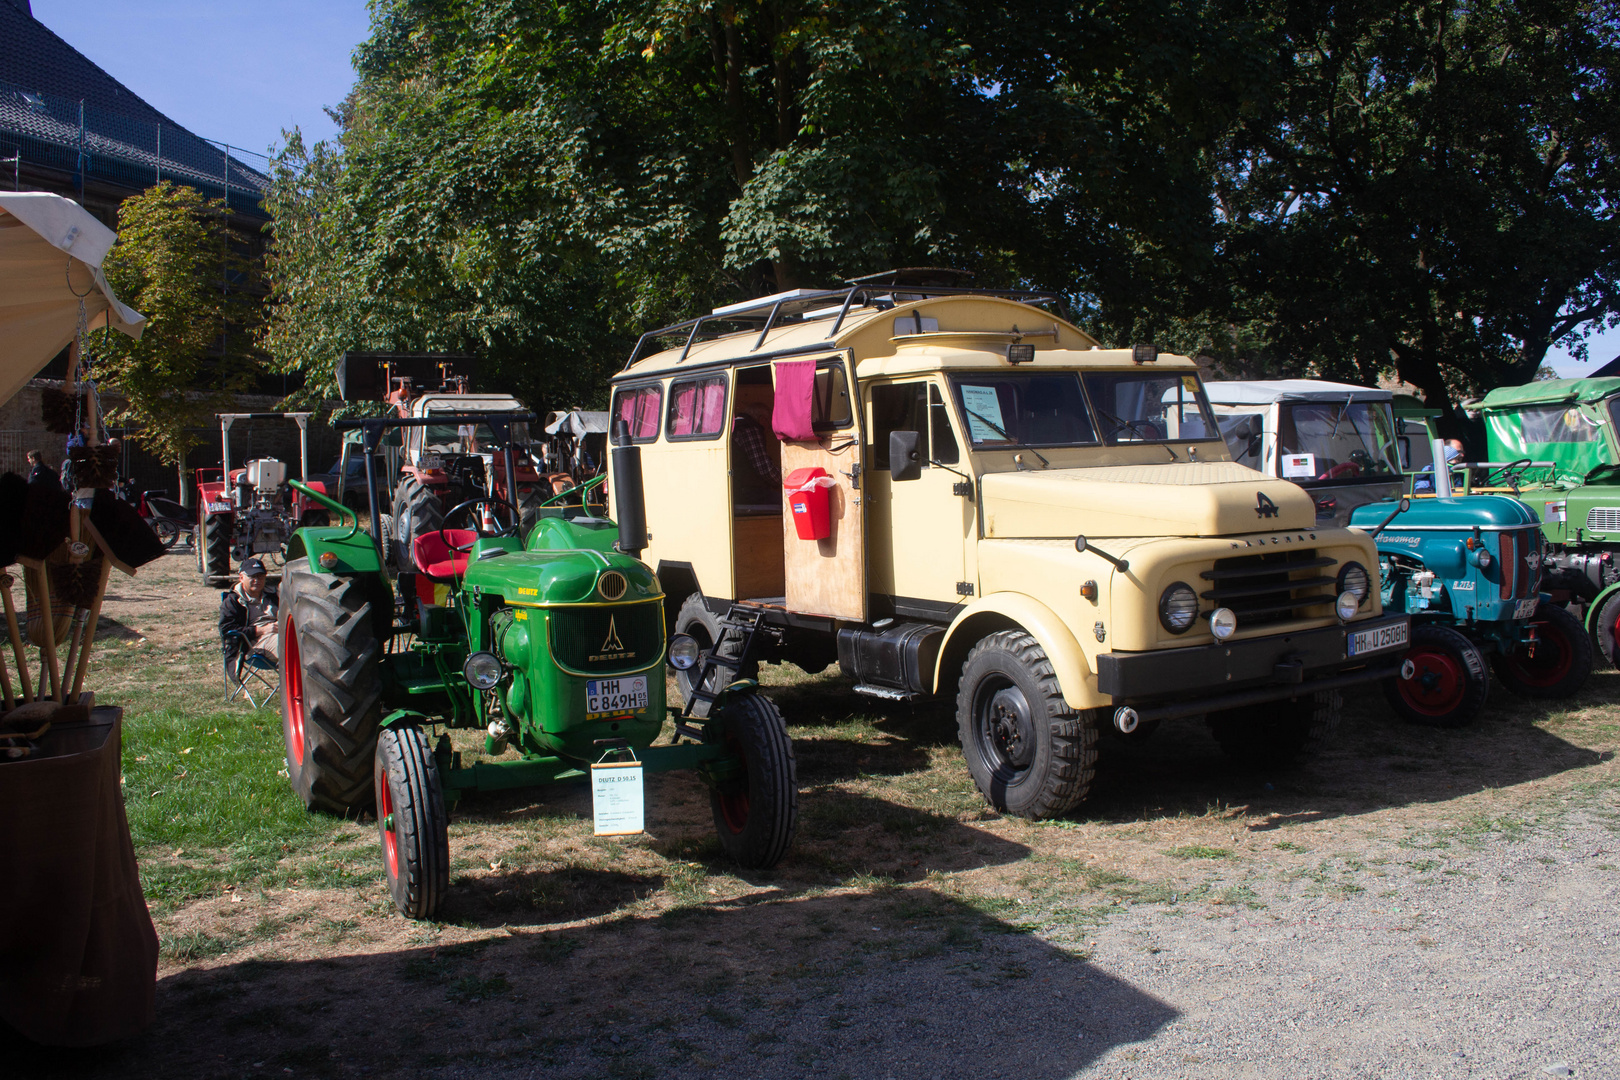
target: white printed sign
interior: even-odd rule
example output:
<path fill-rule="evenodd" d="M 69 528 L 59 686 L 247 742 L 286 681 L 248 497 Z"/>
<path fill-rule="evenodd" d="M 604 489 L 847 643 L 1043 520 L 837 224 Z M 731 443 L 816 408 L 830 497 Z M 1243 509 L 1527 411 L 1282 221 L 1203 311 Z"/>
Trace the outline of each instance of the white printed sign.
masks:
<path fill-rule="evenodd" d="M 1282 460 L 1282 476 L 1286 479 L 1297 479 L 1301 478 L 1312 479 L 1316 478 L 1316 473 L 1314 453 L 1283 455 Z"/>
<path fill-rule="evenodd" d="M 967 417 L 971 439 L 976 443 L 988 441 L 1006 441 L 1008 437 L 1004 432 L 1006 427 L 995 387 L 965 385 L 960 388 L 963 404 Z"/>
<path fill-rule="evenodd" d="M 599 763 L 591 766 L 594 827 L 594 835 L 601 836 L 638 834 L 644 831 L 644 771 L 642 763 L 633 761 L 620 763 Z"/>
<path fill-rule="evenodd" d="M 1545 510 L 1544 517 L 1544 522 L 1565 522 L 1567 518 L 1567 504 L 1564 500 L 1563 501 L 1549 502 L 1544 503 Z"/>

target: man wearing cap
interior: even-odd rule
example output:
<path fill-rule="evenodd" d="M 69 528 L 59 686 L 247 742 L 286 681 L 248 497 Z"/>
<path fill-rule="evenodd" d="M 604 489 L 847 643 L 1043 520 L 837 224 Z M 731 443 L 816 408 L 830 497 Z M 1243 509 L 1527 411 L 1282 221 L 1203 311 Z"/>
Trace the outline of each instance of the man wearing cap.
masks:
<path fill-rule="evenodd" d="M 237 585 L 222 597 L 219 622 L 226 675 L 234 668 L 239 652 L 248 647 L 255 648 L 279 662 L 279 637 L 277 621 L 277 592 L 267 584 L 266 567 L 257 557 L 243 561 Z"/>

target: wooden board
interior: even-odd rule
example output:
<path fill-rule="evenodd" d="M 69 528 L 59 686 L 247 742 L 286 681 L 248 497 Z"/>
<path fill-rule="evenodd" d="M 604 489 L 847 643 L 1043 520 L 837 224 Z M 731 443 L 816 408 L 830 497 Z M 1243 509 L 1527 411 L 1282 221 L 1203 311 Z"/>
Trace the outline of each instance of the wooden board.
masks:
<path fill-rule="evenodd" d="M 817 466 L 835 478 L 838 485 L 830 490 L 831 536 L 820 540 L 800 540 L 783 492 L 782 540 L 785 559 L 785 593 L 788 611 L 859 621 L 866 619 L 865 543 L 862 492 L 852 486 L 849 474 L 860 460 L 860 445 L 850 445 L 849 433 L 835 434 L 832 440 L 782 444 L 781 470 L 784 477 L 798 469 Z M 846 446 L 839 453 L 829 452 L 828 445 Z"/>
<path fill-rule="evenodd" d="M 781 518 L 776 515 L 738 516 L 733 518 L 733 550 L 734 584 L 733 598 L 740 599 L 779 597 L 784 595 L 785 567 L 780 539 L 782 526 Z"/>

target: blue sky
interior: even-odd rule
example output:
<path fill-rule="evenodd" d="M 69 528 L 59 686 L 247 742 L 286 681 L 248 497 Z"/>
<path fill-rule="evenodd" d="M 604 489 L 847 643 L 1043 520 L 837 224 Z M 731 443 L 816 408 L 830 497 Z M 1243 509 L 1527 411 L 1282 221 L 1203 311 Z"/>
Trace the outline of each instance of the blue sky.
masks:
<path fill-rule="evenodd" d="M 335 129 L 322 108 L 341 102 L 355 80 L 350 60 L 354 48 L 369 35 L 369 17 L 364 0 L 131 0 L 32 0 L 33 16 L 160 111 L 198 135 L 262 154 L 279 141 L 281 129 L 299 125 L 307 139 L 329 137 Z"/>

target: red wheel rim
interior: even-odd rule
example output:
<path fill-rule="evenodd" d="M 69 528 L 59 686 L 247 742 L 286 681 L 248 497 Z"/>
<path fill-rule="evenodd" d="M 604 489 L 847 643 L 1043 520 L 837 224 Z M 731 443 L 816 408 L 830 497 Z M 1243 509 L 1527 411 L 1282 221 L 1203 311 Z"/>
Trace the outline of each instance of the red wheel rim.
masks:
<path fill-rule="evenodd" d="M 1548 623 L 1536 623 L 1537 637 L 1534 656 L 1530 655 L 1528 646 L 1521 644 L 1507 660 L 1517 678 L 1528 685 L 1542 687 L 1555 685 L 1569 674 L 1574 661 L 1574 652 L 1564 634 Z"/>
<path fill-rule="evenodd" d="M 740 788 L 729 793 L 722 791 L 719 796 L 719 801 L 722 817 L 728 829 L 733 833 L 741 833 L 746 827 L 749 815 L 749 797 L 746 779 L 747 759 L 740 745 L 734 740 L 728 740 L 731 749 L 742 760 L 744 769 L 744 781 Z"/>
<path fill-rule="evenodd" d="M 1398 678 L 1397 683 L 1402 698 L 1415 712 L 1431 716 L 1443 716 L 1453 711 L 1461 703 L 1467 688 L 1467 671 L 1460 658 L 1446 650 L 1431 646 L 1419 646 L 1409 651 L 1405 659 L 1414 666 L 1411 679 Z"/>
<path fill-rule="evenodd" d="M 284 705 L 291 767 L 302 767 L 305 750 L 304 714 L 305 708 L 297 634 L 290 616 L 285 623 L 282 646 L 283 650 L 282 665 L 283 669 Z"/>
<path fill-rule="evenodd" d="M 396 827 L 392 820 L 394 810 L 385 768 L 378 771 L 375 782 L 377 811 L 386 871 L 390 880 L 397 880 L 399 873 L 398 841 Z"/>

